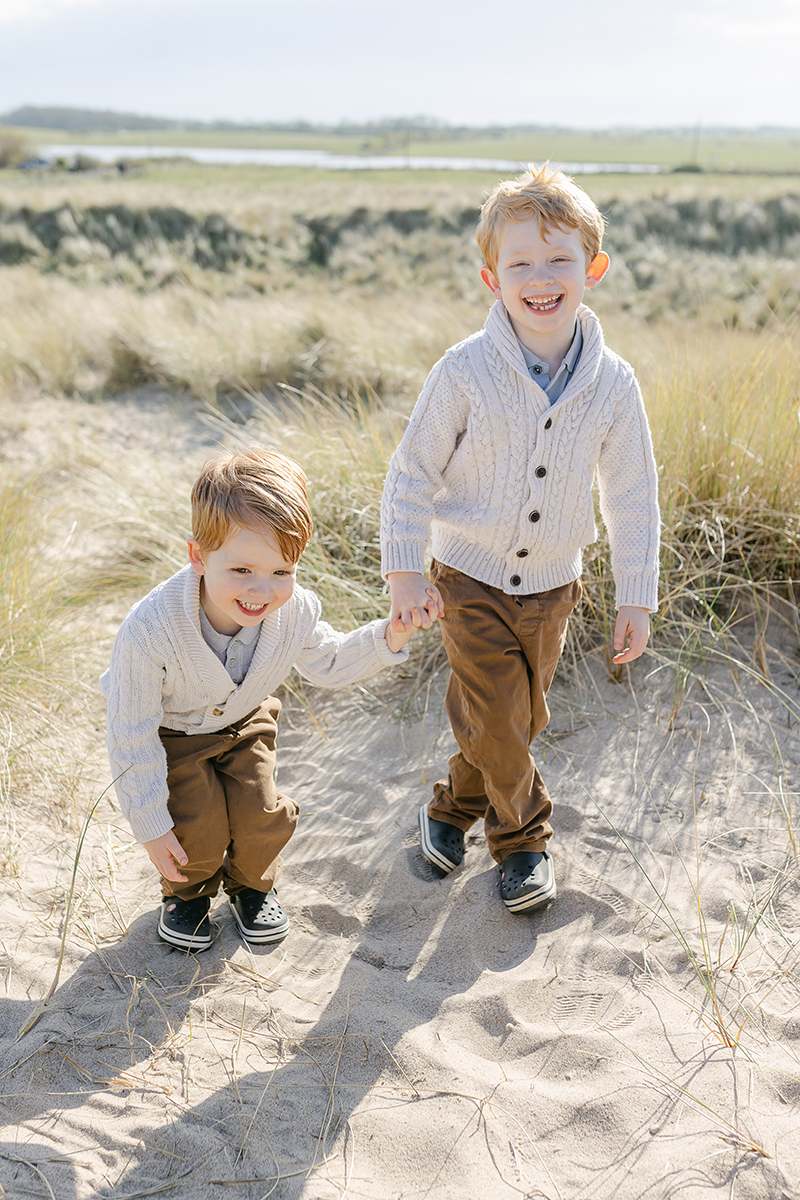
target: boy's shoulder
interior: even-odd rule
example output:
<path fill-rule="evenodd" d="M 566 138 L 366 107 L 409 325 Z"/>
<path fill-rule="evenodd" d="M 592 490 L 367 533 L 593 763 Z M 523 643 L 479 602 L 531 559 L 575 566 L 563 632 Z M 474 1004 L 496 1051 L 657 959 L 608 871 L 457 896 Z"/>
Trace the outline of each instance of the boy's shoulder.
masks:
<path fill-rule="evenodd" d="M 286 607 L 288 616 L 292 616 L 304 624 L 315 623 L 319 620 L 322 607 L 320 599 L 314 591 L 297 583 L 290 599 L 281 609 L 277 610 L 279 615 Z"/>
<path fill-rule="evenodd" d="M 139 622 L 146 623 L 155 619 L 162 618 L 173 608 L 180 608 L 187 595 L 187 591 L 191 591 L 193 584 L 199 590 L 199 585 L 194 582 L 197 578 L 189 564 L 167 579 L 155 585 L 148 593 L 133 604 L 123 621 L 123 626 Z"/>
<path fill-rule="evenodd" d="M 436 365 L 438 366 L 462 360 L 471 348 L 479 349 L 487 339 L 486 325 L 446 349 Z"/>

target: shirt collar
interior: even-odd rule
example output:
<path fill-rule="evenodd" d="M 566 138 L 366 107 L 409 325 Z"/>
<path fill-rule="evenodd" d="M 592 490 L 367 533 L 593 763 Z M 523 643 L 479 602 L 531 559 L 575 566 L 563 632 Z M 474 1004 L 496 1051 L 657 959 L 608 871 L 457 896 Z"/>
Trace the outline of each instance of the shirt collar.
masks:
<path fill-rule="evenodd" d="M 554 374 L 553 380 L 564 367 L 569 373 L 573 372 L 582 347 L 582 336 L 580 323 L 576 321 L 576 326 L 572 341 L 560 365 Z M 550 378 L 550 371 L 547 363 L 520 342 L 520 346 L 526 365 L 529 370 L 538 364 L 542 369 L 541 373 Z"/>
<path fill-rule="evenodd" d="M 224 635 L 214 629 L 205 613 L 201 604 L 199 610 L 200 627 L 204 639 L 209 646 L 218 653 L 226 652 L 231 643 L 235 641 L 239 644 L 249 645 L 256 641 L 260 633 L 261 628 L 260 624 L 248 627 L 242 627 L 236 635 Z"/>

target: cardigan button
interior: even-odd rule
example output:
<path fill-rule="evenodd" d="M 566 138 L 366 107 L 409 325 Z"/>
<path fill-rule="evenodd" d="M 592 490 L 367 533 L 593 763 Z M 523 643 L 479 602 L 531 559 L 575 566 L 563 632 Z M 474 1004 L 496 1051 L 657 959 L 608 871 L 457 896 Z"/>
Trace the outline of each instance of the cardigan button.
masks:
<path fill-rule="evenodd" d="M 540 479 L 545 477 L 547 473 L 547 469 L 543 466 L 538 466 L 535 471 L 535 475 Z"/>
<path fill-rule="evenodd" d="M 549 416 L 544 425 L 545 430 L 549 430 L 551 428 L 552 424 L 552 420 Z"/>
<path fill-rule="evenodd" d="M 529 553 L 528 549 L 522 548 L 516 552 L 516 557 L 522 558 L 527 557 Z"/>
<path fill-rule="evenodd" d="M 541 514 L 537 511 L 532 511 L 529 515 L 529 520 L 533 523 L 539 522 Z"/>
<path fill-rule="evenodd" d="M 217 716 L 224 715 L 224 710 L 219 708 L 215 708 L 213 711 L 213 715 Z"/>
<path fill-rule="evenodd" d="M 518 575 L 512 575 L 510 581 L 511 585 L 515 587 L 519 586 L 521 583 L 521 577 Z"/>

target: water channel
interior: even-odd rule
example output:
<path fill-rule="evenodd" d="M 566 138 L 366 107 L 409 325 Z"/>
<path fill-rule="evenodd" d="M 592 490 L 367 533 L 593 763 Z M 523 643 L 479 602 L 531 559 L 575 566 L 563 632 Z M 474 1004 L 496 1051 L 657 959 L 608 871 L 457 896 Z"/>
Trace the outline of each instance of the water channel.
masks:
<path fill-rule="evenodd" d="M 105 163 L 142 158 L 187 158 L 199 163 L 231 165 L 252 164 L 271 166 L 319 168 L 330 170 L 442 169 L 460 171 L 515 172 L 525 167 L 525 162 L 512 160 L 408 155 L 342 155 L 320 150 L 233 148 L 53 144 L 39 147 L 40 153 L 46 159 L 67 158 L 84 155 Z M 564 162 L 559 164 L 568 174 L 629 173 L 659 173 L 664 169 L 658 165 L 632 163 Z"/>

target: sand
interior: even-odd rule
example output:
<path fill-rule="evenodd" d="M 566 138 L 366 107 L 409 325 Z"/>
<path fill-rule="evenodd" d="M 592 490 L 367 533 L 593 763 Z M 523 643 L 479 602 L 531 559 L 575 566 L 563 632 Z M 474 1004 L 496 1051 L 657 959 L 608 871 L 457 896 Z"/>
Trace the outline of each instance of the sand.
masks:
<path fill-rule="evenodd" d="M 443 709 L 444 675 L 399 719 L 404 683 L 388 676 L 338 695 L 308 689 L 315 716 L 288 702 L 279 737 L 280 786 L 300 803 L 302 815 L 278 890 L 293 927 L 281 945 L 254 950 L 241 943 L 224 898 L 212 908 L 217 937 L 209 952 L 192 957 L 156 939 L 157 880 L 109 793 L 99 802 L 83 849 L 59 986 L 31 1029 L 18 1037 L 55 977 L 78 828 L 38 795 L 10 796 L 20 848 L 17 869 L 0 877 L 0 1107 L 0 1182 L 5 1196 L 275 1200 L 463 1200 L 716 1197 L 759 1200 L 800 1196 L 800 1013 L 797 966 L 800 949 L 800 877 L 794 840 L 800 708 L 791 664 L 768 652 L 769 684 L 744 644 L 735 673 L 711 643 L 704 661 L 687 664 L 658 646 L 619 683 L 609 677 L 602 651 L 561 672 L 551 694 L 552 722 L 536 750 L 556 805 L 553 845 L 560 897 L 541 913 L 511 916 L 500 902 L 497 873 L 478 825 L 469 836 L 465 865 L 444 882 L 434 878 L 419 849 L 416 816 L 454 747 Z M 82 818 L 108 782 L 99 696 L 88 700 L 75 738 L 83 766 L 74 812 Z M 142 440 L 166 461 L 169 447 L 206 443 L 186 407 L 153 404 Z M 66 407 L 78 437 L 129 439 L 137 433 L 137 404 L 90 412 Z M 107 653 L 114 614 L 105 614 L 98 631 L 97 660 Z"/>

